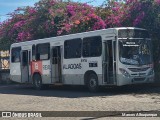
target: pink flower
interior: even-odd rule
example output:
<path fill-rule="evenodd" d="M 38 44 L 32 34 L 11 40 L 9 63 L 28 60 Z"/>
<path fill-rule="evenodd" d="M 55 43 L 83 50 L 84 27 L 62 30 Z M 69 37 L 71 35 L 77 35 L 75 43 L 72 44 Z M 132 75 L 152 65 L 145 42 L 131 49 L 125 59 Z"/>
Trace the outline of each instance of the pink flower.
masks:
<path fill-rule="evenodd" d="M 48 10 L 51 15 L 52 13 L 52 9 L 51 8 Z"/>
<path fill-rule="evenodd" d="M 128 4 L 137 2 L 137 0 L 127 0 L 126 3 Z"/>
<path fill-rule="evenodd" d="M 69 24 L 65 24 L 65 29 L 68 33 L 71 29 L 71 25 Z"/>
<path fill-rule="evenodd" d="M 95 19 L 99 18 L 98 17 L 97 15 L 93 14 L 88 14 L 88 17 Z"/>
<path fill-rule="evenodd" d="M 56 4 L 56 0 L 50 0 L 50 5 L 55 5 Z"/>
<path fill-rule="evenodd" d="M 67 5 L 67 10 L 71 11 L 75 11 L 74 10 L 75 7 L 72 5 Z"/>
<path fill-rule="evenodd" d="M 69 12 L 73 17 L 76 13 L 74 11 L 69 11 Z"/>
<path fill-rule="evenodd" d="M 75 7 L 72 5 L 67 5 L 67 12 L 73 16 L 75 15 Z"/>
<path fill-rule="evenodd" d="M 61 35 L 63 31 L 64 30 L 58 30 L 57 33 L 57 35 Z"/>
<path fill-rule="evenodd" d="M 29 8 L 28 11 L 30 14 L 33 14 L 37 12 L 34 8 Z"/>
<path fill-rule="evenodd" d="M 54 21 L 51 21 L 51 24 L 54 25 L 55 24 Z"/>
<path fill-rule="evenodd" d="M 160 5 L 160 0 L 154 0 L 155 3 L 159 5 Z"/>
<path fill-rule="evenodd" d="M 56 13 L 63 13 L 65 11 L 62 9 L 58 9 L 57 8 Z"/>
<path fill-rule="evenodd" d="M 15 29 L 21 27 L 25 24 L 25 21 L 21 20 L 23 21 L 20 21 L 14 24 L 14 27 Z"/>
<path fill-rule="evenodd" d="M 32 37 L 30 33 L 28 32 L 22 32 L 18 33 L 17 41 L 18 39 L 18 41 L 22 41 L 31 40 Z"/>
<path fill-rule="evenodd" d="M 51 8 L 48 10 L 51 15 L 51 16 L 55 16 L 55 14 Z"/>
<path fill-rule="evenodd" d="M 111 9 L 114 11 L 118 11 L 119 9 L 119 7 L 115 7 Z"/>
<path fill-rule="evenodd" d="M 0 28 L 0 36 L 3 36 L 4 33 L 3 29 Z"/>
<path fill-rule="evenodd" d="M 105 22 L 103 20 L 99 18 L 95 24 L 94 23 L 93 30 L 104 29 L 106 26 Z"/>
<path fill-rule="evenodd" d="M 86 8 L 89 7 L 90 9 L 91 5 L 90 7 L 87 3 L 83 3 L 82 6 Z"/>
<path fill-rule="evenodd" d="M 134 27 L 135 26 L 139 24 L 143 19 L 145 15 L 144 11 L 143 13 L 142 11 L 136 18 L 133 22 Z"/>

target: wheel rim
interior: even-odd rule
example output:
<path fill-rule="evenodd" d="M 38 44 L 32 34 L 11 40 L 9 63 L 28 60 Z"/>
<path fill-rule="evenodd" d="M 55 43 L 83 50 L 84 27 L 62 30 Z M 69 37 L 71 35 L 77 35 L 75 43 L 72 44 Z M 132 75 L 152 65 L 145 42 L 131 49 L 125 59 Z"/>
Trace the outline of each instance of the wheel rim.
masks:
<path fill-rule="evenodd" d="M 95 78 L 91 78 L 90 81 L 90 87 L 93 88 L 97 86 L 96 79 Z"/>

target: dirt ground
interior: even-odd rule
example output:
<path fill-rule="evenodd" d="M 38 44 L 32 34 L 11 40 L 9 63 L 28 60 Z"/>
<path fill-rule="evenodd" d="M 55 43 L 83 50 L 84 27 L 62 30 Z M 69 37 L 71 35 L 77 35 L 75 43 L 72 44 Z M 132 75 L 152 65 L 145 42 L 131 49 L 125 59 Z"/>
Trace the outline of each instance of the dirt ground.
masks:
<path fill-rule="evenodd" d="M 153 86 L 148 85 L 130 86 L 111 88 L 104 88 L 99 91 L 101 92 L 95 93 L 90 93 L 85 87 L 75 86 L 67 86 L 63 87 L 61 86 L 55 87 L 51 86 L 49 89 L 45 90 L 35 90 L 29 85 L 24 85 L 14 84 L 12 85 L 0 85 L 0 111 L 150 111 L 154 114 L 154 111 L 160 111 L 160 86 L 156 85 L 151 85 Z M 108 119 L 119 120 L 124 119 L 128 120 L 129 119 L 133 120 L 138 119 L 146 119 L 150 120 L 155 119 L 160 119 L 160 117 L 153 117 L 155 118 L 147 117 L 148 118 L 142 117 L 119 117 L 121 118 L 115 117 L 95 117 L 91 118 L 85 117 L 73 117 L 69 118 L 63 117 L 56 117 L 55 119 L 61 120 L 64 119 L 81 119 L 85 120 L 90 119 Z M 44 119 L 49 120 L 54 118 L 49 117 L 45 118 L 38 118 L 39 119 Z M 21 118 L 15 118 L 18 119 L 23 119 Z M 9 118 L 11 119 L 16 119 L 14 118 Z M 26 119 L 30 119 L 28 118 L 23 118 Z M 37 118 L 32 118 L 32 119 L 36 119 Z"/>

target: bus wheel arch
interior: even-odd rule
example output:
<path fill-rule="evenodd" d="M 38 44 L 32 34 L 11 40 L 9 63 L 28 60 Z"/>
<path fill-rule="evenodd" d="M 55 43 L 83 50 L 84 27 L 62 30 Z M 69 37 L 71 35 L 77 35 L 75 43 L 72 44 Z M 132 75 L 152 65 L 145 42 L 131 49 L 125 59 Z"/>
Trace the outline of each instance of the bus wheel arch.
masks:
<path fill-rule="evenodd" d="M 33 85 L 35 89 L 40 90 L 43 88 L 42 79 L 41 75 L 39 75 L 41 74 L 37 72 L 35 73 L 34 73 L 32 78 L 33 82 Z"/>
<path fill-rule="evenodd" d="M 97 73 L 91 70 L 89 71 L 87 71 L 84 76 L 84 84 L 88 87 L 89 91 L 93 92 L 97 92 L 99 87 L 98 78 L 97 74 L 95 74 Z"/>

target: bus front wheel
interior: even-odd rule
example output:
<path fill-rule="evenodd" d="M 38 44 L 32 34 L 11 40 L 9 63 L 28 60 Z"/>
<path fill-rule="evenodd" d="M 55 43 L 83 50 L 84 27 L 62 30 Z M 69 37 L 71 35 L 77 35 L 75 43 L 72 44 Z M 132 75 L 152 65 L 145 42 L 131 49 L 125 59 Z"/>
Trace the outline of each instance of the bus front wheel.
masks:
<path fill-rule="evenodd" d="M 35 74 L 33 77 L 33 84 L 35 89 L 40 90 L 43 88 L 41 76 L 39 74 Z"/>
<path fill-rule="evenodd" d="M 96 75 L 92 73 L 92 74 L 89 75 L 87 85 L 90 92 L 97 92 L 99 87 L 98 84 L 98 80 L 97 75 Z"/>

